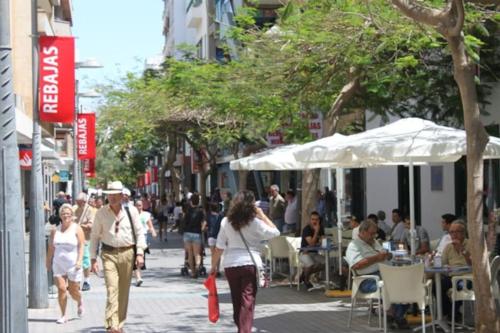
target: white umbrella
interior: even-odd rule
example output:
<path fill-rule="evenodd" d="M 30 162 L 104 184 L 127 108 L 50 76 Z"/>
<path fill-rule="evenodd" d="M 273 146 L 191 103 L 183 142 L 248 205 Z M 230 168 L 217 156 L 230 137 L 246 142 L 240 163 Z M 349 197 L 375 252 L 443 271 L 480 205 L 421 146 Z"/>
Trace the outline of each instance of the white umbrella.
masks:
<path fill-rule="evenodd" d="M 281 146 L 244 157 L 230 162 L 230 169 L 235 170 L 299 170 L 321 168 L 326 168 L 331 166 L 331 163 L 325 163 L 321 162 L 315 163 L 303 163 L 296 160 L 293 152 L 305 145 L 291 144 L 289 145 Z M 328 145 L 335 145 L 340 143 L 346 136 L 339 134 L 335 134 L 329 137 L 318 140 L 319 141 L 328 141 Z"/>
<path fill-rule="evenodd" d="M 415 255 L 415 221 L 413 165 L 419 163 L 456 162 L 461 156 L 466 155 L 466 134 L 463 130 L 437 125 L 430 121 L 417 118 L 406 118 L 385 126 L 349 136 L 339 144 L 332 146 L 318 140 L 300 148 L 294 150 L 294 155 L 298 161 L 305 163 L 329 162 L 332 166 L 355 167 L 377 166 L 390 164 L 401 165 L 410 165 L 410 206 L 411 228 L 411 245 L 412 255 Z M 500 158 L 500 138 L 490 137 L 484 153 L 484 159 Z"/>

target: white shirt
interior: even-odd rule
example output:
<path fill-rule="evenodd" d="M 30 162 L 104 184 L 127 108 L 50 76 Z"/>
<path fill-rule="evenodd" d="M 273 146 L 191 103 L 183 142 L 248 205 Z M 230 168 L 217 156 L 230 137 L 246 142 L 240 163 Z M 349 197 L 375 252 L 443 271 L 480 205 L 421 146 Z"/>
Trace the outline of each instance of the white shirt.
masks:
<path fill-rule="evenodd" d="M 451 243 L 451 236 L 446 232 L 440 239 L 436 248 L 436 252 L 440 254 L 442 254 L 447 245 Z"/>
<path fill-rule="evenodd" d="M 391 235 L 391 239 L 398 242 L 403 242 L 404 240 L 405 233 L 406 229 L 405 224 L 403 221 L 400 221 L 394 228 Z"/>
<path fill-rule="evenodd" d="M 239 232 L 234 229 L 225 216 L 221 223 L 221 227 L 217 238 L 216 247 L 220 249 L 224 250 L 223 267 L 236 267 L 250 265 L 254 265 L 246 247 L 241 237 Z M 262 242 L 270 239 L 279 236 L 280 232 L 277 228 L 269 226 L 259 219 L 256 218 L 241 229 L 241 231 L 249 247 L 256 264 L 260 267 L 262 267 L 262 261 L 260 255 L 262 246 Z"/>
<path fill-rule="evenodd" d="M 375 240 L 372 246 L 359 238 L 357 239 L 353 239 L 349 244 L 346 253 L 346 259 L 350 267 L 356 264 L 363 259 L 376 255 L 380 252 L 384 251 L 383 247 Z M 362 269 L 355 270 L 358 274 L 363 275 L 374 273 L 379 270 L 378 263 L 375 263 Z"/>
<path fill-rule="evenodd" d="M 353 241 L 355 239 L 359 239 L 359 226 L 355 227 L 352 231 L 352 237 Z"/>
<path fill-rule="evenodd" d="M 294 225 L 298 224 L 299 218 L 297 207 L 297 200 L 295 196 L 290 203 L 289 201 L 286 207 L 284 216 L 286 225 L 287 224 Z"/>

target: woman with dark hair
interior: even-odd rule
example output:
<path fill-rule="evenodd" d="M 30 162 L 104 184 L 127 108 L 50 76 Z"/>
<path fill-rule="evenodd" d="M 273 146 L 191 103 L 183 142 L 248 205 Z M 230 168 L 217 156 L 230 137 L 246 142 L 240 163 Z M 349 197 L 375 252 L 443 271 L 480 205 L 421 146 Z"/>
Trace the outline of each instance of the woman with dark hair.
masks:
<path fill-rule="evenodd" d="M 187 204 L 186 213 L 184 219 L 183 238 L 186 254 L 187 252 L 189 266 L 191 271 L 191 277 L 197 278 L 198 274 L 198 270 L 201 263 L 201 248 L 202 242 L 201 233 L 205 226 L 205 216 L 202 209 L 199 207 L 200 201 L 199 194 L 195 193 L 191 196 L 189 204 Z"/>
<path fill-rule="evenodd" d="M 239 333 L 250 333 L 252 328 L 255 303 L 255 298 L 257 291 L 257 266 L 262 269 L 262 261 L 260 255 L 261 242 L 279 236 L 280 232 L 272 222 L 261 209 L 256 207 L 254 194 L 250 191 L 240 191 L 234 197 L 226 217 L 222 220 L 220 230 L 218 234 L 215 250 L 212 256 L 212 264 L 211 273 L 215 274 L 217 270 L 217 264 L 225 251 L 223 265 L 230 288 L 233 307 L 233 318 Z"/>

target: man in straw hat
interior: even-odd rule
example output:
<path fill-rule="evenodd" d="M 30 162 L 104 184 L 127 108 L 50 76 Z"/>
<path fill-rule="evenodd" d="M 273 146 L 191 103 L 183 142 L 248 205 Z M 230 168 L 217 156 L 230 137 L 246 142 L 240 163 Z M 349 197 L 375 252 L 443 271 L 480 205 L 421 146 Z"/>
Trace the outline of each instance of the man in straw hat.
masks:
<path fill-rule="evenodd" d="M 125 322 L 127 312 L 129 293 L 134 263 L 139 269 L 143 264 L 143 255 L 146 244 L 137 208 L 122 205 L 122 196 L 123 186 L 121 182 L 115 181 L 109 184 L 107 190 L 103 191 L 107 195 L 109 204 L 103 207 L 96 213 L 91 233 L 91 255 L 92 271 L 97 273 L 99 268 L 96 258 L 97 245 L 100 241 L 102 245 L 101 257 L 103 264 L 105 281 L 107 292 L 107 300 L 105 314 L 105 322 L 106 332 L 115 333 L 122 333 Z M 136 253 L 133 249 L 136 245 Z"/>

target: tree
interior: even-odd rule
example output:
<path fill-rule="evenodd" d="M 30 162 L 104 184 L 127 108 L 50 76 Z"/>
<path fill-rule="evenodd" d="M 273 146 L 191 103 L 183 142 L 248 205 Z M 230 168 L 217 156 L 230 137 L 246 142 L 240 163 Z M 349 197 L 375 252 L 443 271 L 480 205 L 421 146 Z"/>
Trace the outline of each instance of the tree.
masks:
<path fill-rule="evenodd" d="M 476 85 L 476 68 L 479 58 L 475 49 L 481 47 L 481 41 L 473 36 L 464 34 L 464 26 L 466 22 L 466 12 L 463 0 L 451 0 L 445 4 L 443 8 L 431 7 L 420 2 L 409 0 L 392 0 L 402 13 L 416 21 L 432 27 L 442 35 L 446 41 L 453 60 L 453 75 L 460 92 L 465 128 L 467 135 L 467 211 L 468 229 L 471 247 L 473 268 L 474 288 L 477 300 L 475 304 L 476 325 L 476 332 L 500 332 L 500 321 L 496 314 L 496 305 L 491 293 L 490 284 L 491 279 L 486 245 L 483 233 L 483 207 L 482 203 L 483 185 L 483 153 L 488 140 L 488 136 L 480 119 L 480 109 L 478 101 Z"/>

